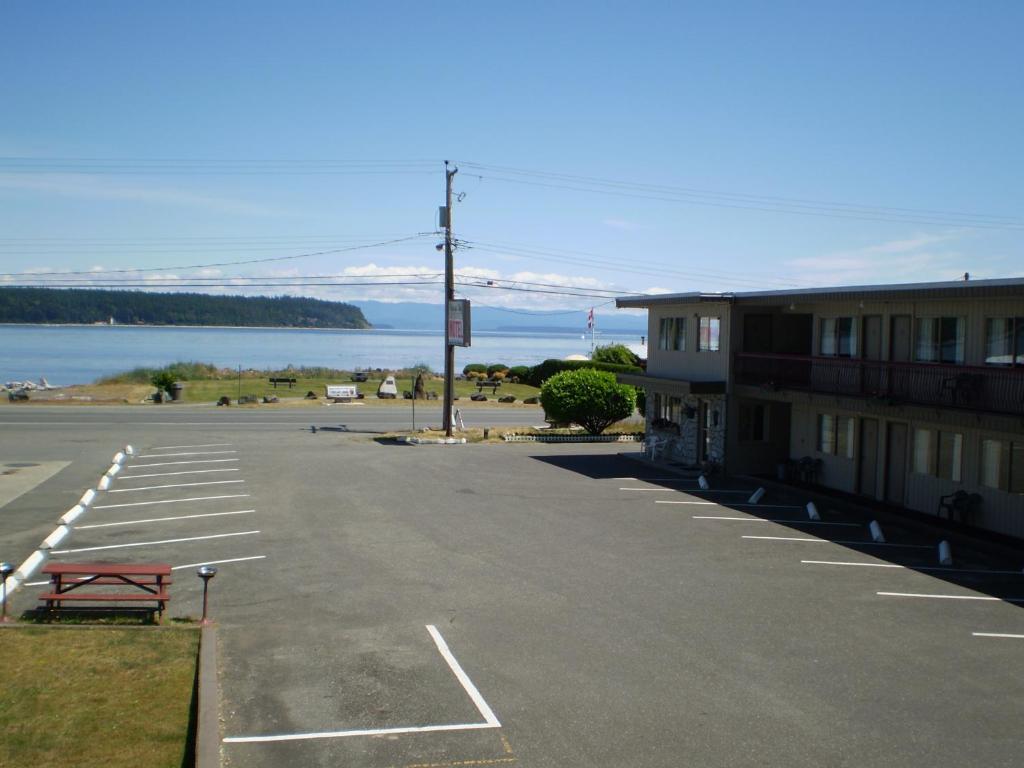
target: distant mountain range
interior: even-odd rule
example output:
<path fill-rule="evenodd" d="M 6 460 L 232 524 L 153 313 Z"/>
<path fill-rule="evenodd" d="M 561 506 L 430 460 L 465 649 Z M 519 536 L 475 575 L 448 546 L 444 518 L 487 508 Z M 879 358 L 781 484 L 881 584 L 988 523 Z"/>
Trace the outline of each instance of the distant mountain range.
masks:
<path fill-rule="evenodd" d="M 587 333 L 587 311 L 569 314 L 545 312 L 532 313 L 517 311 L 513 313 L 488 307 L 472 306 L 472 329 L 476 331 L 490 331 L 521 332 L 528 331 L 554 333 Z M 376 328 L 391 328 L 407 330 L 434 330 L 443 328 L 443 306 L 439 304 L 413 303 L 389 303 L 374 301 L 358 301 L 354 302 L 362 311 L 367 320 Z M 597 316 L 597 333 L 609 333 L 647 335 L 647 317 L 623 314 L 615 317 Z"/>

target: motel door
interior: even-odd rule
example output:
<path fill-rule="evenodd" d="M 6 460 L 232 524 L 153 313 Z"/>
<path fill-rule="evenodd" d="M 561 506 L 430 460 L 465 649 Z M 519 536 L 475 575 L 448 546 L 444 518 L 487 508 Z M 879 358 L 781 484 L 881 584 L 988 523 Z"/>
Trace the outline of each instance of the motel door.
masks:
<path fill-rule="evenodd" d="M 885 478 L 885 500 L 890 503 L 902 506 L 904 501 L 907 467 L 908 427 L 906 423 L 889 423 L 887 429 L 886 471 Z"/>
<path fill-rule="evenodd" d="M 878 441 L 878 419 L 862 418 L 861 423 L 859 446 L 858 490 L 861 495 L 877 498 Z"/>

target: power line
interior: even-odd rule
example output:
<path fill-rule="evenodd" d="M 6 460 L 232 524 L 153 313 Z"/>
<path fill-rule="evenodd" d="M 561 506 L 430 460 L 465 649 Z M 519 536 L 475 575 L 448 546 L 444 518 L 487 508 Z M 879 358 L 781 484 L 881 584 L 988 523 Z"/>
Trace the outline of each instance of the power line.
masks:
<path fill-rule="evenodd" d="M 413 235 L 378 242 L 285 256 L 200 264 L 129 269 L 61 271 L 44 273 L 48 275 L 83 275 L 129 273 L 143 273 L 175 270 L 202 269 L 216 267 L 266 263 L 293 260 L 381 247 L 414 240 L 435 235 L 430 232 L 423 232 Z M 11 272 L 0 273 L 0 277 L 15 277 L 34 276 L 41 273 L 35 272 Z"/>
<path fill-rule="evenodd" d="M 476 174 L 479 178 L 558 189 L 618 195 L 665 201 L 770 212 L 825 216 L 851 219 L 950 226 L 967 226 L 981 228 L 1012 229 L 1024 228 L 1024 219 L 1014 216 L 848 203 L 700 189 L 624 181 L 465 162 L 464 167 L 477 169 L 484 173 Z"/>

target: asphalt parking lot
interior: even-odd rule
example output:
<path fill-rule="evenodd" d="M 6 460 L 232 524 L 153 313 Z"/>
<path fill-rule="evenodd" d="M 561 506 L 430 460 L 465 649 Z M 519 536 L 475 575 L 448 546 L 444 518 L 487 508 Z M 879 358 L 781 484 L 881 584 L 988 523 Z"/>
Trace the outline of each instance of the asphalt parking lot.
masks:
<path fill-rule="evenodd" d="M 196 564 L 214 561 L 220 570 L 211 587 L 211 611 L 219 625 L 225 765 L 474 766 L 1019 765 L 1024 749 L 1024 560 L 976 547 L 945 569 L 937 560 L 938 531 L 887 524 L 884 542 L 874 542 L 865 517 L 826 508 L 811 522 L 800 494 L 771 491 L 755 506 L 747 502 L 755 483 L 712 481 L 711 489 L 621 457 L 618 445 L 522 444 L 438 447 L 387 445 L 361 433 L 311 432 L 297 420 L 262 426 L 249 422 L 149 424 L 133 421 L 45 426 L 46 415 L 31 426 L 4 426 L 0 441 L 4 462 L 67 463 L 0 508 L 0 556 L 18 562 L 52 530 L 57 517 L 97 480 L 118 448 L 130 442 L 137 452 L 51 557 L 91 561 L 166 562 L 176 566 L 170 616 L 198 616 L 202 604 Z M 22 588 L 11 603 L 16 612 L 31 608 L 42 585 Z"/>

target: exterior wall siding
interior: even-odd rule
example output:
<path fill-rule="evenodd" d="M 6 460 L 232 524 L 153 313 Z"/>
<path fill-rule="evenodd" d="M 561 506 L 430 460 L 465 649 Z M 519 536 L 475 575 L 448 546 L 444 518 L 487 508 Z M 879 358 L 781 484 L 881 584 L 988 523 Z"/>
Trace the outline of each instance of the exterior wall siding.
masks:
<path fill-rule="evenodd" d="M 722 302 L 680 305 L 676 307 L 659 307 L 649 311 L 648 374 L 652 376 L 678 377 L 682 376 L 691 381 L 728 381 L 730 366 L 730 304 Z M 686 351 L 659 350 L 660 319 L 672 317 L 686 317 Z M 719 341 L 720 349 L 715 352 L 698 352 L 699 316 L 717 317 L 721 320 Z"/>

